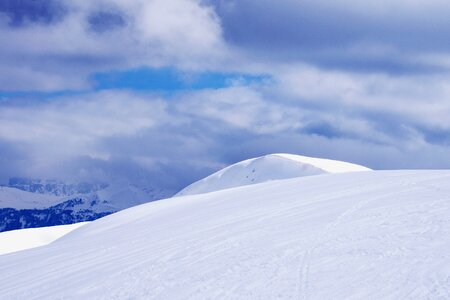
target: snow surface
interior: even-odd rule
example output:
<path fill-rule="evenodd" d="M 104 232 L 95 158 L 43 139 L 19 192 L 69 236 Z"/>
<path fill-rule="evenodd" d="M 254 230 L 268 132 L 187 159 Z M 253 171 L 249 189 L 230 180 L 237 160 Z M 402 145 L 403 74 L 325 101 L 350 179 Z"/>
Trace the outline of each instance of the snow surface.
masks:
<path fill-rule="evenodd" d="M 37 247 L 46 245 L 52 242 L 70 232 L 88 223 L 89 222 L 84 222 L 75 224 L 56 226 L 26 229 L 15 230 L 6 232 L 0 232 L 0 255 Z"/>
<path fill-rule="evenodd" d="M 197 194 L 211 192 L 234 187 L 265 182 L 275 180 L 322 174 L 329 173 L 340 173 L 349 172 L 370 171 L 371 169 L 363 166 L 341 161 L 309 157 L 297 155 L 280 153 L 278 154 L 271 154 L 246 160 L 227 167 L 205 178 L 190 185 L 179 192 L 176 196 Z"/>
<path fill-rule="evenodd" d="M 128 209 L 90 223 L 46 246 L 0 256 L 0 288 L 2 299 L 291 299 L 450 299 L 450 171 L 374 171 L 367 172 L 321 175 L 274 181 L 205 194 L 174 198 L 150 203 Z"/>

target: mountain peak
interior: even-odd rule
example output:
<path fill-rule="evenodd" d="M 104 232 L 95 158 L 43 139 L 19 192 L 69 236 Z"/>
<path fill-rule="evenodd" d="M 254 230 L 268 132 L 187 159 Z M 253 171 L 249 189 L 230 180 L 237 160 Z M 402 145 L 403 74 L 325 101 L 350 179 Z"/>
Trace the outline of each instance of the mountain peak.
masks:
<path fill-rule="evenodd" d="M 346 162 L 334 160 L 310 157 L 284 153 L 275 153 L 259 157 L 248 159 L 229 166 L 209 176 L 194 183 L 177 193 L 178 196 L 206 193 L 224 189 L 265 182 L 273 180 L 285 179 L 299 177 L 332 173 L 342 173 L 349 172 L 370 171 L 371 169 L 363 166 Z"/>

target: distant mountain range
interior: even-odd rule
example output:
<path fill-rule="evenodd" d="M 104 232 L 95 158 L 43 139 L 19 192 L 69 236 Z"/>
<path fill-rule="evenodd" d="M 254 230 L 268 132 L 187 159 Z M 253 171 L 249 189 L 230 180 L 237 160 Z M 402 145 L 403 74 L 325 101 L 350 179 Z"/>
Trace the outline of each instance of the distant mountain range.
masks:
<path fill-rule="evenodd" d="M 95 183 L 97 184 L 83 182 L 81 183 L 65 183 L 60 181 L 54 180 L 40 180 L 25 178 L 10 178 L 7 186 L 19 189 L 24 191 L 33 193 L 53 195 L 58 196 L 69 196 L 79 194 L 86 194 L 94 192 L 105 188 L 109 185 L 105 183 Z"/>
<path fill-rule="evenodd" d="M 7 186 L 0 186 L 0 232 L 18 229 L 69 224 L 86 221 L 91 221 L 126 208 L 140 204 L 172 196 L 176 192 L 155 188 L 143 188 L 127 183 L 115 183 L 111 184 L 103 183 L 66 183 L 54 180 L 35 180 L 24 178 L 11 178 Z"/>

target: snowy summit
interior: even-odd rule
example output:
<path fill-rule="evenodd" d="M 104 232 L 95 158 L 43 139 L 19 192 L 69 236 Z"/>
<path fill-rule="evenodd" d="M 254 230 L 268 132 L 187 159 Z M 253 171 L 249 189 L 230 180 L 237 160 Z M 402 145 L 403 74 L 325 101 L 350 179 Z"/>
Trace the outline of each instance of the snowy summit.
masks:
<path fill-rule="evenodd" d="M 175 195 L 180 196 L 206 193 L 225 189 L 275 180 L 323 174 L 332 173 L 343 173 L 350 172 L 371 171 L 369 168 L 359 165 L 341 161 L 303 156 L 291 154 L 279 153 L 275 153 L 242 161 L 227 167 L 209 176 L 190 185 Z"/>

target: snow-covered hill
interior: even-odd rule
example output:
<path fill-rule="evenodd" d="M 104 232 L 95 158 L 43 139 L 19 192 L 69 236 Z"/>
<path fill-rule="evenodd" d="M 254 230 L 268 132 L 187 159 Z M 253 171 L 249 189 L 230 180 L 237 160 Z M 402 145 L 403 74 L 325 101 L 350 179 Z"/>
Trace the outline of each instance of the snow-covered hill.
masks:
<path fill-rule="evenodd" d="M 169 199 L 150 203 L 124 210 L 93 222 L 73 231 L 50 245 L 0 256 L 0 289 L 3 299 L 292 299 L 450 299 L 450 171 L 374 171 L 367 172 L 321 175 L 274 181 L 204 194 Z"/>
<path fill-rule="evenodd" d="M 348 172 L 369 171 L 370 169 L 362 166 L 346 162 L 326 159 L 315 158 L 297 155 L 296 154 L 271 154 L 260 157 L 249 159 L 229 166 L 205 178 L 190 185 L 179 192 L 176 196 L 199 194 L 240 186 L 282 179 L 330 173 L 341 173 Z"/>
<path fill-rule="evenodd" d="M 67 225 L 53 226 L 49 227 L 33 228 L 23 229 L 4 232 L 0 232 L 0 255 L 38 247 L 41 246 L 46 245 L 74 230 L 88 223 L 84 222 L 82 223 L 78 223 Z"/>

